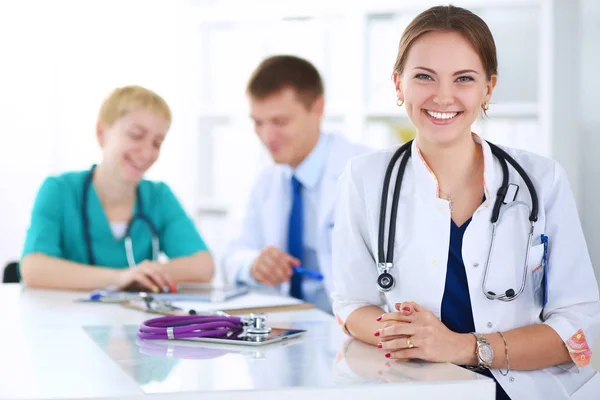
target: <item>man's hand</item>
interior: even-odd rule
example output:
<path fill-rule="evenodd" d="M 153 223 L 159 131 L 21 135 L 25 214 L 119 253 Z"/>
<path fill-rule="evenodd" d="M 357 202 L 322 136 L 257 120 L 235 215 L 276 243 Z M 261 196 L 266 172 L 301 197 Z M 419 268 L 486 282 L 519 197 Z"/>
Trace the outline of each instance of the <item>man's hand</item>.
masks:
<path fill-rule="evenodd" d="M 299 260 L 273 246 L 271 246 L 262 250 L 251 266 L 251 273 L 255 280 L 268 286 L 272 286 L 289 281 L 293 273 L 293 268 L 301 265 Z"/>

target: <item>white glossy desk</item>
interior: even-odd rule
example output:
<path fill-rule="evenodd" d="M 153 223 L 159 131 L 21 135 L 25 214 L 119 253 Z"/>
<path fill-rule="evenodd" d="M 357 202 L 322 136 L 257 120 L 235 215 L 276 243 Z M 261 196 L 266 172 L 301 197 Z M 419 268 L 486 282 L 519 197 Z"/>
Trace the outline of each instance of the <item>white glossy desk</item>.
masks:
<path fill-rule="evenodd" d="M 381 350 L 348 339 L 342 333 L 332 317 L 317 310 L 286 312 L 267 315 L 271 326 L 306 328 L 308 332 L 304 337 L 282 344 L 275 344 L 263 347 L 220 346 L 192 343 L 183 346 L 175 342 L 136 343 L 135 332 L 138 324 L 152 315 L 110 304 L 74 303 L 81 293 L 34 290 L 5 284 L 0 286 L 0 313 L 2 324 L 0 330 L 0 398 L 16 399 L 97 398 L 124 399 L 238 399 L 285 400 L 329 398 L 362 399 L 383 396 L 406 399 L 446 399 L 453 398 L 485 400 L 494 398 L 494 381 L 452 365 L 440 364 L 388 362 Z"/>

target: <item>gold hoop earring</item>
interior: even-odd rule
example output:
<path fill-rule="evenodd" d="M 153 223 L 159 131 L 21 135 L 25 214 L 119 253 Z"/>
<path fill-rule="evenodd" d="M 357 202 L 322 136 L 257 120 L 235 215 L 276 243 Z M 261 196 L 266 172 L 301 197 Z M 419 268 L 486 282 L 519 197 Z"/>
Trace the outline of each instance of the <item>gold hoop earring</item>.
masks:
<path fill-rule="evenodd" d="M 490 107 L 488 102 L 486 102 L 482 105 L 482 109 L 485 111 L 488 111 Z"/>
<path fill-rule="evenodd" d="M 396 103 L 398 107 L 401 107 L 404 103 L 404 101 L 400 99 L 397 99 Z"/>

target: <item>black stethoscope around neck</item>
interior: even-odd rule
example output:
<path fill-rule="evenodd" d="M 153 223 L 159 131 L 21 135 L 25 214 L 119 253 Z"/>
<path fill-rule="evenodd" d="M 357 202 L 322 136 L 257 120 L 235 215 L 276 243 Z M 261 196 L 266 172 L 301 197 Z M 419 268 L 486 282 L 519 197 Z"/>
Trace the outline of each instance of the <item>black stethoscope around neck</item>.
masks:
<path fill-rule="evenodd" d="M 160 250 L 160 244 L 158 236 L 158 231 L 148 216 L 144 214 L 143 207 L 139 185 L 136 187 L 136 211 L 128 222 L 124 237 L 124 242 L 128 266 L 133 269 L 136 265 L 131 236 L 131 231 L 133 224 L 137 221 L 141 221 L 145 223 L 150 231 L 152 244 L 152 260 L 157 261 Z M 83 187 L 82 200 L 82 220 L 85 244 L 86 244 L 88 261 L 90 265 L 96 265 L 96 261 L 93 249 L 88 212 L 88 205 L 89 191 L 93 178 L 96 165 L 93 165 L 86 177 Z"/>
<path fill-rule="evenodd" d="M 506 152 L 494 144 L 487 142 L 491 149 L 492 153 L 500 163 L 503 175 L 502 183 L 498 190 L 491 217 L 492 231 L 492 236 L 485 266 L 482 284 L 482 290 L 485 296 L 491 300 L 511 301 L 516 299 L 524 290 L 526 282 L 529 257 L 529 251 L 532 241 L 534 229 L 538 214 L 538 200 L 537 193 L 531 180 L 523 168 Z M 511 288 L 500 294 L 487 290 L 487 280 L 490 262 L 494 247 L 497 226 L 501 208 L 509 189 L 509 173 L 507 161 L 516 170 L 527 186 L 531 198 L 532 208 L 529 216 L 530 228 L 521 282 L 518 292 Z M 412 152 L 411 148 L 413 139 L 396 150 L 388 164 L 384 180 L 381 200 L 378 239 L 378 260 L 377 267 L 379 274 L 377 280 L 377 288 L 382 292 L 387 292 L 393 289 L 395 285 L 395 278 L 389 273 L 393 265 L 394 247 L 397 213 L 400 194 L 405 169 Z M 390 219 L 388 234 L 387 252 L 384 251 L 386 215 L 389 189 L 392 172 L 397 162 L 402 157 L 398 170 L 392 199 Z"/>

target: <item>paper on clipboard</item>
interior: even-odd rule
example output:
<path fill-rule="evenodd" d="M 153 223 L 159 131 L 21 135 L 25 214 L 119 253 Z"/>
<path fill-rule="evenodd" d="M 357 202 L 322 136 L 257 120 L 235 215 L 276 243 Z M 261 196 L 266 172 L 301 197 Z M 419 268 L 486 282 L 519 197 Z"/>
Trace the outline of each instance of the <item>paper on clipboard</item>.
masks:
<path fill-rule="evenodd" d="M 186 311 L 193 310 L 197 313 L 202 313 L 218 311 L 223 311 L 243 309 L 256 309 L 272 307 L 289 306 L 304 304 L 304 302 L 298 299 L 274 294 L 268 294 L 257 292 L 250 292 L 246 294 L 229 300 L 224 302 L 213 302 L 209 303 L 189 301 L 175 301 L 171 303 L 174 306 Z"/>

